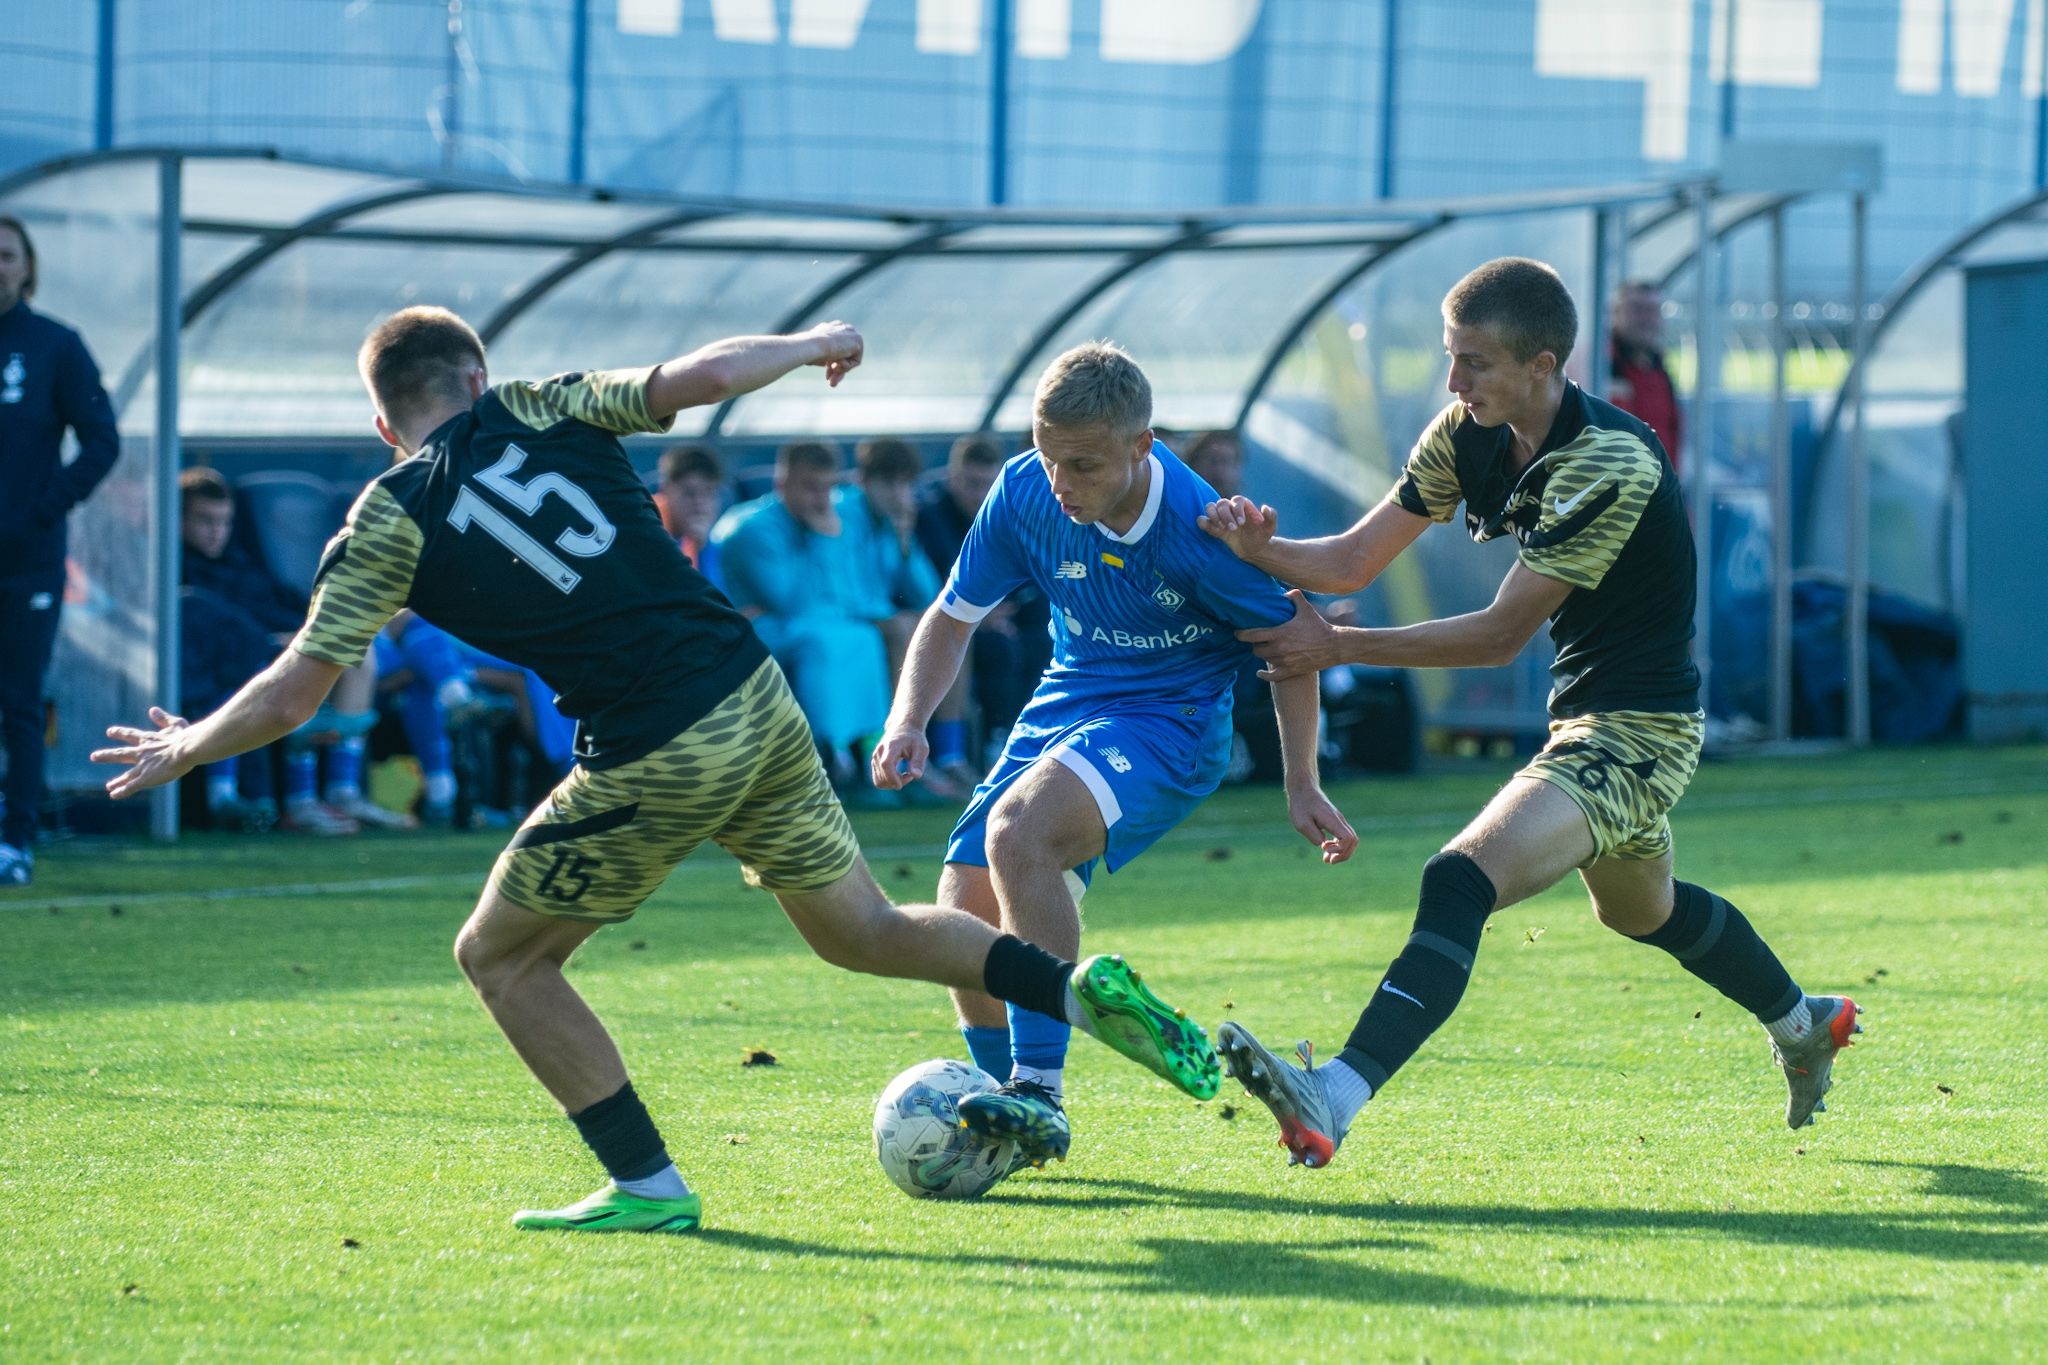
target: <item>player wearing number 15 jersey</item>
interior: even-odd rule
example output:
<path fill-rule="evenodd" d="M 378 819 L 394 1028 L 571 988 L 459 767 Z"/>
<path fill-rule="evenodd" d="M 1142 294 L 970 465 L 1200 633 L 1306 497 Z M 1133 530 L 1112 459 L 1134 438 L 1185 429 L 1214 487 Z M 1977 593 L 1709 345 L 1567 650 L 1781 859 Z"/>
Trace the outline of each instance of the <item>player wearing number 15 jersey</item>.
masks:
<path fill-rule="evenodd" d="M 1207 1037 L 1152 996 L 1118 958 L 1078 966 L 950 908 L 891 906 L 868 873 L 789 688 L 749 623 L 678 553 L 617 437 L 666 429 L 680 408 L 724 401 L 812 364 L 834 385 L 862 359 L 862 337 L 842 322 L 790 336 L 734 338 L 657 366 L 492 386 L 476 333 L 446 310 L 414 307 L 379 324 L 358 357 L 382 435 L 403 457 L 366 489 L 323 557 L 307 622 L 282 657 L 214 714 L 195 724 L 152 709 L 153 729 L 115 727 L 95 760 L 130 765 L 107 786 L 123 797 L 274 739 L 301 724 L 401 607 L 544 678 L 578 726 L 578 764 L 513 837 L 456 944 L 456 958 L 514 1048 L 565 1110 L 612 1180 L 596 1194 L 564 1209 L 521 1213 L 515 1222 L 532 1229 L 681 1231 L 698 1225 L 702 1204 L 679 1175 L 606 1030 L 561 973 L 566 959 L 598 926 L 628 918 L 676 865 L 707 838 L 733 852 L 750 882 L 773 892 L 808 943 L 835 966 L 974 989 L 1063 1016 L 1202 1099 L 1214 1094 L 1220 1073 Z"/>

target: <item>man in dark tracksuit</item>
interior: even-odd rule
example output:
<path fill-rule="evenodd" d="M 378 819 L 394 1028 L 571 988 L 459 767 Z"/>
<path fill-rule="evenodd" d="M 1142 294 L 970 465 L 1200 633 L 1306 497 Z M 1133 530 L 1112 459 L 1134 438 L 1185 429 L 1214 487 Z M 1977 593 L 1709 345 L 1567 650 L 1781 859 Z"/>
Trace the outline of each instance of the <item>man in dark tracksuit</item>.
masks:
<path fill-rule="evenodd" d="M 118 436 L 112 410 L 95 364 L 77 333 L 29 308 L 37 279 L 34 246 L 20 220 L 0 215 L 0 722 L 7 758 L 4 819 L 0 819 L 0 888 L 30 883 L 36 817 L 43 793 L 44 743 L 43 683 L 56 637 L 64 587 L 67 515 L 108 473 L 118 455 Z M 78 435 L 79 453 L 68 466 L 62 461 L 62 439 L 67 426 Z"/>

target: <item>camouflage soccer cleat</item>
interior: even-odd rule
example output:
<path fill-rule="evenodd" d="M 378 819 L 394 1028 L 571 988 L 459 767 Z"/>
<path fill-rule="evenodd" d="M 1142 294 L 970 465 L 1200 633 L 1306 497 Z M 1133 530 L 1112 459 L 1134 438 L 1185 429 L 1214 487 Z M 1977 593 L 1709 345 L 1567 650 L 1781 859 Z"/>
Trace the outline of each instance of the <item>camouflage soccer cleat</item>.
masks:
<path fill-rule="evenodd" d="M 1185 1012 L 1168 1006 L 1143 984 L 1139 973 L 1118 956 L 1096 955 L 1075 966 L 1069 986 L 1087 1016 L 1087 1031 L 1112 1049 L 1163 1077 L 1197 1100 L 1212 1099 L 1221 1087 L 1221 1068 L 1205 1030 L 1187 1018 Z"/>
<path fill-rule="evenodd" d="M 1847 996 L 1814 996 L 1806 998 L 1812 1019 L 1810 1031 L 1800 1042 L 1788 1045 L 1772 1040 L 1773 1059 L 1781 1067 L 1789 1088 L 1786 1122 L 1794 1130 L 1812 1124 L 1814 1113 L 1827 1111 L 1823 1098 L 1832 1085 L 1831 1070 L 1836 1054 L 1853 1043 L 1853 1036 L 1864 1031 L 1856 1021 L 1861 1009 Z"/>
<path fill-rule="evenodd" d="M 1025 1165 L 1042 1167 L 1048 1160 L 1064 1160 L 1071 1142 L 1071 1128 L 1062 1107 L 1052 1092 L 1033 1081 L 1012 1081 L 995 1090 L 964 1097 L 957 1106 L 961 1125 L 988 1141 L 1014 1141 L 1017 1153 L 1011 1172 Z"/>
<path fill-rule="evenodd" d="M 556 1210 L 521 1210 L 513 1218 L 515 1227 L 525 1230 L 552 1230 L 602 1232 L 623 1231 L 677 1233 L 695 1230 L 701 1222 L 701 1198 L 693 1192 L 676 1199 L 647 1199 L 620 1190 L 609 1181 L 604 1187 L 578 1203 Z"/>
<path fill-rule="evenodd" d="M 1290 1163 L 1318 1169 L 1329 1164 L 1346 1136 L 1336 1124 L 1320 1077 L 1313 1068 L 1313 1046 L 1305 1040 L 1296 1046 L 1301 1066 L 1274 1056 L 1246 1029 L 1233 1021 L 1220 1025 L 1217 1042 L 1233 1078 L 1270 1110 L 1281 1128 L 1280 1144 L 1290 1152 Z"/>

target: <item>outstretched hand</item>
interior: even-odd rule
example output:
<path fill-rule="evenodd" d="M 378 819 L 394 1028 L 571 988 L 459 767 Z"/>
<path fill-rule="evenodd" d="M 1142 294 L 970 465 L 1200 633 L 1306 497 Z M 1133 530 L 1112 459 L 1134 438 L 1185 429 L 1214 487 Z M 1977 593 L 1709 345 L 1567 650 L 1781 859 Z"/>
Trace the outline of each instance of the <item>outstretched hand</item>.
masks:
<path fill-rule="evenodd" d="M 110 779 L 105 785 L 110 797 L 121 799 L 176 780 L 194 765 L 181 754 L 178 739 L 189 724 L 184 718 L 172 715 L 160 707 L 151 707 L 148 715 L 156 730 L 122 726 L 108 727 L 106 734 L 122 746 L 95 750 L 90 756 L 92 762 L 127 765 L 127 770 Z"/>
<path fill-rule="evenodd" d="M 835 388 L 849 372 L 860 364 L 864 354 L 864 338 L 851 324 L 836 320 L 819 324 L 809 330 L 823 345 L 823 355 L 809 363 L 825 368 L 827 384 Z"/>
<path fill-rule="evenodd" d="M 1239 495 L 1209 504 L 1197 524 L 1210 535 L 1224 542 L 1240 559 L 1251 560 L 1268 546 L 1277 532 L 1277 512 L 1272 507 L 1255 504 Z"/>
<path fill-rule="evenodd" d="M 1303 837 L 1320 848 L 1323 864 L 1332 865 L 1347 861 L 1355 851 L 1360 838 L 1342 814 L 1318 787 L 1304 792 L 1288 794 L 1289 820 Z"/>
<path fill-rule="evenodd" d="M 892 731 L 886 733 L 870 755 L 870 776 L 874 786 L 883 790 L 899 790 L 923 775 L 929 758 L 929 743 L 923 731 Z"/>
<path fill-rule="evenodd" d="M 1254 650 L 1269 666 L 1257 676 L 1270 682 L 1316 672 L 1323 668 L 1343 661 L 1338 655 L 1336 629 L 1316 610 L 1300 589 L 1290 589 L 1286 595 L 1294 605 L 1295 615 L 1290 621 L 1274 627 L 1236 631 L 1236 638 L 1253 646 Z"/>

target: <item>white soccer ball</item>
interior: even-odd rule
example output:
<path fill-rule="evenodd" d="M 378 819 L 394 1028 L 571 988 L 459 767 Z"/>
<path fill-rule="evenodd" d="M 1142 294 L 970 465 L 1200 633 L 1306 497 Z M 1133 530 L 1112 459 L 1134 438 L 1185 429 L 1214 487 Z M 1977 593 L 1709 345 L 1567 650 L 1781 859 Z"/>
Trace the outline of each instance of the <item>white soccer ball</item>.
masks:
<path fill-rule="evenodd" d="M 986 1140 L 961 1126 L 956 1105 L 961 1098 L 999 1088 L 996 1080 L 979 1068 L 957 1060 L 937 1059 L 916 1065 L 897 1076 L 878 1098 L 874 1119 L 875 1154 L 884 1172 L 895 1185 L 914 1198 L 962 1199 L 980 1196 L 1009 1170 L 1015 1150 L 1015 1142 Z"/>

